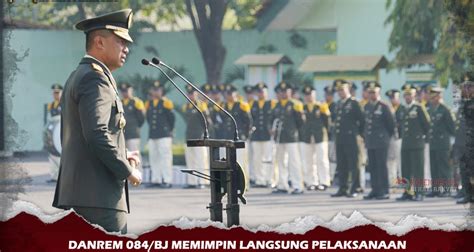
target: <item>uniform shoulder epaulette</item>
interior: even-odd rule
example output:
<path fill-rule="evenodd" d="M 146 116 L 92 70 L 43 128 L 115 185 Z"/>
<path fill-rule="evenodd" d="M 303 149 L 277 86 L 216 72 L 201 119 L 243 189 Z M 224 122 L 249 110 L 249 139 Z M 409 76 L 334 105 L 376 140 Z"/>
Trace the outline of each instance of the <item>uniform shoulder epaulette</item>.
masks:
<path fill-rule="evenodd" d="M 166 98 L 163 98 L 163 104 L 164 108 L 169 109 L 167 110 L 172 110 L 174 107 L 174 105 L 172 101 Z"/>
<path fill-rule="evenodd" d="M 104 71 L 99 65 L 95 63 L 91 63 L 92 68 L 96 71 L 101 73 L 105 72 Z"/>
<path fill-rule="evenodd" d="M 247 113 L 250 112 L 250 105 L 248 103 L 244 102 L 240 102 L 240 106 L 239 106 L 241 110 Z"/>
<path fill-rule="evenodd" d="M 199 105 L 199 107 L 202 111 L 206 111 L 208 110 L 208 106 L 207 103 L 203 102 L 199 102 L 198 107 Z"/>
<path fill-rule="evenodd" d="M 304 108 L 304 107 L 303 103 L 299 102 L 297 102 L 293 101 L 293 109 L 298 112 L 303 112 Z"/>
<path fill-rule="evenodd" d="M 136 97 L 134 97 L 134 104 L 136 109 L 139 110 L 144 110 L 145 108 L 145 106 L 142 100 Z"/>
<path fill-rule="evenodd" d="M 148 99 L 145 103 L 145 109 L 148 110 L 150 106 L 150 102 Z"/>
<path fill-rule="evenodd" d="M 321 103 L 319 104 L 320 110 L 321 113 L 326 115 L 330 115 L 329 105 L 325 102 L 323 103 Z"/>
<path fill-rule="evenodd" d="M 274 109 L 278 103 L 278 101 L 274 99 L 272 99 L 271 102 L 271 109 Z"/>

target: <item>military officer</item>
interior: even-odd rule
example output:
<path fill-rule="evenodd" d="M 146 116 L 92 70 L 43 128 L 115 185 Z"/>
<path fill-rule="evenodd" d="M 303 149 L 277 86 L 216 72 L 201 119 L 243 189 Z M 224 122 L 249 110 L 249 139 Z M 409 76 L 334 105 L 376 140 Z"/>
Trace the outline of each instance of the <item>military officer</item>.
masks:
<path fill-rule="evenodd" d="M 139 170 L 133 168 L 133 164 L 140 162 L 136 153 L 127 153 L 125 146 L 124 129 L 126 122 L 123 115 L 124 111 L 112 72 L 124 65 L 128 52 L 128 45 L 132 40 L 128 33 L 132 18 L 132 12 L 130 8 L 81 21 L 74 26 L 86 33 L 86 54 L 80 62 L 78 67 L 71 73 L 66 83 L 62 99 L 62 150 L 61 165 L 53 203 L 54 207 L 66 209 L 72 208 L 89 222 L 100 225 L 109 232 L 118 232 L 127 233 L 126 212 L 129 211 L 127 179 L 134 185 L 138 185 L 141 181 L 141 174 Z"/>
<path fill-rule="evenodd" d="M 433 86 L 429 83 L 425 83 L 425 84 L 420 85 L 416 88 L 417 90 L 417 101 L 427 110 L 429 109 L 430 103 L 429 94 L 432 87 Z M 424 177 L 426 181 L 432 181 L 431 179 L 430 150 L 429 141 L 429 137 L 427 136 L 425 140 L 424 155 Z M 426 189 L 427 190 L 428 190 L 430 185 L 428 182 L 426 185 L 425 183 Z"/>
<path fill-rule="evenodd" d="M 272 111 L 276 104 L 276 101 L 268 99 L 268 88 L 266 84 L 261 82 L 254 85 L 254 92 L 258 98 L 253 103 L 251 107 L 251 114 L 253 121 L 254 129 L 250 136 L 250 143 L 252 151 L 252 164 L 255 174 L 255 187 L 259 187 L 261 188 L 266 187 L 271 184 L 272 168 L 271 164 L 272 160 L 272 144 L 271 140 L 272 120 Z"/>
<path fill-rule="evenodd" d="M 338 80 L 336 83 L 336 89 L 340 98 L 337 104 L 335 126 L 335 138 L 337 165 L 336 169 L 339 176 L 339 189 L 337 193 L 330 195 L 333 197 L 339 197 L 343 196 L 352 197 L 356 197 L 358 188 L 360 184 L 359 179 L 359 152 L 358 137 L 363 134 L 364 124 L 364 116 L 360 105 L 350 93 L 350 82 L 343 80 Z"/>
<path fill-rule="evenodd" d="M 454 166 L 458 169 L 458 173 L 460 176 L 461 188 L 455 198 L 458 198 L 458 202 L 465 199 L 466 193 L 466 189 L 469 183 L 468 177 L 465 171 L 464 162 L 460 162 L 462 157 L 466 151 L 466 140 L 467 136 L 466 131 L 466 123 L 463 112 L 461 106 L 456 113 L 456 118 L 455 137 L 453 147 L 453 160 Z"/>
<path fill-rule="evenodd" d="M 330 122 L 328 130 L 328 152 L 330 164 L 330 176 L 333 180 L 334 179 L 336 175 L 336 154 L 334 140 L 334 131 L 333 122 L 335 121 L 336 117 L 336 102 L 334 102 L 334 95 L 335 89 L 332 87 L 335 85 L 328 85 L 324 87 L 325 104 L 326 103 L 329 109 L 330 113 Z"/>
<path fill-rule="evenodd" d="M 191 103 L 182 104 L 181 113 L 186 123 L 185 135 L 186 139 L 202 139 L 204 136 L 203 118 L 199 112 Z M 191 170 L 195 170 L 202 173 L 209 169 L 209 160 L 207 147 L 194 147 L 190 148 L 186 146 L 185 149 L 185 159 L 187 168 Z M 188 85 L 186 87 L 187 95 L 192 102 L 196 104 L 200 111 L 208 118 L 209 114 L 207 103 L 198 100 L 198 92 Z M 207 180 L 202 179 L 192 175 L 187 175 L 185 188 L 189 189 L 194 188 L 202 188 L 206 185 L 209 184 Z M 207 119 L 208 122 L 211 119 Z"/>
<path fill-rule="evenodd" d="M 291 179 L 293 189 L 292 194 L 303 194 L 303 182 L 301 160 L 298 144 L 299 139 L 298 130 L 303 123 L 303 107 L 301 103 L 295 103 L 291 98 L 292 87 L 285 82 L 281 82 L 275 87 L 275 91 L 279 100 L 273 111 L 273 120 L 278 120 L 278 124 L 279 126 L 275 133 L 276 153 L 276 158 L 275 162 L 277 166 L 279 178 L 275 189 L 272 193 L 288 193 L 290 188 L 288 181 Z M 288 155 L 287 167 L 285 164 L 285 155 Z"/>
<path fill-rule="evenodd" d="M 126 146 L 129 151 L 136 151 L 140 154 L 140 130 L 144 122 L 145 118 L 145 109 L 143 101 L 137 97 L 133 96 L 133 88 L 129 83 L 124 83 L 120 86 L 120 90 L 122 95 L 122 102 L 124 106 L 124 115 L 127 122 L 124 130 L 126 142 Z M 141 169 L 141 166 L 137 168 Z"/>
<path fill-rule="evenodd" d="M 59 126 L 60 121 L 61 117 L 61 106 L 60 102 L 63 88 L 60 84 L 53 84 L 51 87 L 53 95 L 53 102 L 47 104 L 47 108 L 49 115 L 48 121 L 53 123 Z M 57 181 L 60 163 L 60 155 L 54 155 L 51 153 L 47 156 L 50 164 L 50 179 L 46 183 L 56 183 Z"/>
<path fill-rule="evenodd" d="M 215 131 L 214 137 L 217 139 L 224 139 L 224 128 L 223 130 L 224 125 L 223 122 L 225 115 L 222 115 L 222 112 L 217 108 L 219 107 L 212 105 L 214 106 L 209 106 L 210 113 L 211 117 L 214 127 L 214 133 Z M 208 84 L 211 86 L 210 97 L 212 99 L 218 104 L 221 106 L 224 106 L 223 98 L 223 94 L 225 87 L 226 86 L 222 84 L 216 85 L 212 85 Z"/>
<path fill-rule="evenodd" d="M 455 135 L 455 123 L 451 111 L 444 103 L 441 96 L 443 90 L 439 87 L 433 87 L 430 91 L 430 105 L 428 110 L 429 116 L 431 120 L 430 125 L 429 143 L 430 149 L 430 161 L 432 180 L 432 185 L 431 192 L 426 195 L 428 197 L 445 197 L 450 195 L 450 189 L 453 185 L 452 184 L 453 179 L 451 167 L 449 163 L 450 143 L 450 137 Z"/>
<path fill-rule="evenodd" d="M 172 167 L 173 163 L 172 144 L 172 137 L 175 124 L 175 116 L 173 112 L 174 106 L 173 102 L 164 96 L 164 89 L 162 85 L 159 81 L 155 81 L 151 89 L 151 100 L 149 100 L 145 103 L 146 115 L 146 119 L 149 126 L 149 139 L 148 143 L 149 153 L 149 160 L 151 171 L 151 182 L 150 187 L 172 188 Z"/>
<path fill-rule="evenodd" d="M 368 169 L 370 173 L 371 191 L 368 195 L 364 196 L 364 199 L 389 199 L 389 186 L 387 162 L 387 156 L 390 140 L 395 133 L 395 120 L 388 104 L 382 101 L 380 95 L 380 83 L 373 81 L 375 82 L 367 82 L 366 89 L 369 99 L 364 109 L 365 119 L 365 126 L 364 133 L 365 145 L 368 151 Z"/>
<path fill-rule="evenodd" d="M 250 105 L 248 106 L 252 106 L 254 101 L 255 101 L 255 91 L 253 86 L 249 85 L 245 85 L 243 88 L 243 90 L 245 94 L 245 101 Z"/>
<path fill-rule="evenodd" d="M 417 89 L 410 84 L 406 84 L 401 88 L 403 89 L 406 106 L 404 109 L 403 115 L 401 123 L 402 127 L 401 167 L 403 180 L 407 184 L 404 192 L 401 197 L 397 198 L 398 201 L 403 201 L 410 200 L 421 201 L 423 200 L 424 182 L 424 157 L 425 139 L 427 136 L 429 129 L 429 116 L 424 107 L 415 101 Z"/>
<path fill-rule="evenodd" d="M 216 138 L 216 129 L 217 125 L 215 123 L 215 119 L 216 113 L 215 106 L 210 103 L 207 99 L 203 98 L 201 102 L 205 104 L 206 104 L 208 117 L 207 120 L 208 125 L 209 137 L 210 139 Z M 214 89 L 214 86 L 207 83 L 206 83 L 201 86 L 201 89 L 204 93 L 206 95 L 211 98 L 212 98 Z"/>
<path fill-rule="evenodd" d="M 239 100 L 237 90 L 233 85 L 227 84 L 229 85 L 225 85 L 224 92 L 226 101 L 223 107 L 226 110 L 234 117 L 236 121 L 240 140 L 245 141 L 247 140 L 251 131 L 252 125 L 252 120 L 250 114 L 250 107 L 248 103 Z M 248 148 L 243 148 L 241 149 L 237 149 L 237 160 L 240 165 L 245 173 L 247 179 L 247 183 L 249 183 L 248 157 Z M 234 139 L 234 125 L 231 119 L 225 115 L 221 115 L 223 121 L 222 128 L 223 139 Z"/>
<path fill-rule="evenodd" d="M 250 137 L 248 137 L 246 142 L 246 146 L 248 155 L 248 160 L 249 160 L 248 164 L 250 183 L 253 187 L 255 185 L 256 181 L 255 168 L 254 170 L 252 159 L 253 161 L 253 151 L 252 146 L 250 143 Z M 255 100 L 255 96 L 254 87 L 250 85 L 246 85 L 242 87 L 245 95 L 244 100 L 244 101 L 249 104 L 250 109 L 251 108 Z"/>
<path fill-rule="evenodd" d="M 389 181 L 390 186 L 396 186 L 398 177 L 401 176 L 401 122 L 403 106 L 401 106 L 400 99 L 400 92 L 396 89 L 390 89 L 385 94 L 390 101 L 390 109 L 394 115 L 395 119 L 396 130 L 390 141 L 387 158 L 388 173 Z"/>
<path fill-rule="evenodd" d="M 310 85 L 304 86 L 302 92 L 304 96 L 304 108 L 305 122 L 300 129 L 300 139 L 303 143 L 302 153 L 301 154 L 302 158 L 304 182 L 307 186 L 307 190 L 318 190 L 325 191 L 330 185 L 329 163 L 328 146 L 328 130 L 330 118 L 330 113 L 329 108 L 326 103 L 321 103 L 316 100 L 316 90 Z"/>

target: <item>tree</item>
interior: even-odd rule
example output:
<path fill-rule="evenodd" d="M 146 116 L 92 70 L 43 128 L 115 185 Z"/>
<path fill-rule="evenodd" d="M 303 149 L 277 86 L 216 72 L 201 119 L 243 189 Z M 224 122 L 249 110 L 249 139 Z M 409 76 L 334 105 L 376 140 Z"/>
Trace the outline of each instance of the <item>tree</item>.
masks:
<path fill-rule="evenodd" d="M 389 40 L 389 50 L 396 53 L 395 59 L 391 62 L 393 66 L 400 68 L 406 67 L 412 57 L 422 54 L 435 54 L 435 78 L 439 78 L 442 85 L 447 85 L 450 79 L 458 79 L 466 71 L 472 67 L 472 31 L 474 27 L 474 1 L 470 0 L 429 0 L 395 1 L 387 0 L 387 8 L 394 7 L 384 23 L 394 25 Z"/>

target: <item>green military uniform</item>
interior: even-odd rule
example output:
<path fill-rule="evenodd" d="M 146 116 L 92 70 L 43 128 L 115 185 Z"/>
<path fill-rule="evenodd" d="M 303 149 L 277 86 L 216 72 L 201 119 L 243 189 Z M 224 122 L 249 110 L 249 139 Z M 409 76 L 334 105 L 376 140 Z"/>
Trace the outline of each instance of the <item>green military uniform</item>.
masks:
<path fill-rule="evenodd" d="M 387 160 L 388 148 L 392 137 L 395 133 L 395 120 L 388 104 L 380 100 L 373 102 L 372 100 L 366 104 L 364 108 L 365 120 L 364 139 L 368 154 L 368 169 L 371 175 L 370 177 L 372 190 L 368 195 L 363 198 L 368 199 L 384 199 L 388 198 L 389 186 Z M 376 82 L 369 82 L 367 85 L 367 92 L 374 92 L 378 89 L 380 89 L 380 84 Z"/>
<path fill-rule="evenodd" d="M 459 171 L 462 189 L 461 189 L 458 202 L 460 203 L 464 203 L 463 201 L 470 202 L 465 200 L 467 199 L 466 195 L 472 195 L 468 191 L 471 189 L 470 186 L 469 176 L 467 174 L 467 167 L 465 166 L 465 162 L 462 162 L 461 159 L 466 152 L 466 140 L 467 136 L 466 131 L 466 122 L 464 114 L 462 112 L 462 107 L 460 107 L 457 112 L 456 117 L 455 140 L 453 146 L 453 157 L 455 165 L 459 168 Z"/>
<path fill-rule="evenodd" d="M 432 182 L 432 192 L 425 196 L 448 196 L 452 181 L 452 171 L 449 162 L 449 156 L 451 144 L 450 143 L 450 137 L 455 134 L 455 123 L 450 109 L 445 104 L 441 103 L 437 105 L 433 104 L 429 107 L 428 112 L 431 120 L 429 134 L 430 158 L 430 163 Z M 433 95 L 439 95 L 442 91 L 438 88 L 432 88 L 430 92 Z"/>
<path fill-rule="evenodd" d="M 339 100 L 336 109 L 336 119 L 334 123 L 337 165 L 336 169 L 339 177 L 340 186 L 338 192 L 332 196 L 336 197 L 341 196 L 355 196 L 358 188 L 360 184 L 359 179 L 359 147 L 357 137 L 363 133 L 364 125 L 364 117 L 361 106 L 354 97 L 349 97 L 344 100 Z M 341 89 L 345 85 L 349 85 L 347 81 L 342 81 L 336 84 L 336 88 Z"/>
<path fill-rule="evenodd" d="M 103 227 L 108 231 L 119 231 L 126 232 L 126 221 L 125 212 L 129 210 L 128 203 L 127 177 L 132 173 L 132 168 L 127 159 L 126 155 L 124 132 L 125 123 L 123 106 L 118 95 L 116 83 L 110 71 L 107 66 L 92 56 L 86 55 L 69 77 L 66 83 L 61 103 L 63 111 L 61 124 L 62 130 L 62 148 L 61 165 L 53 203 L 53 207 L 64 208 L 73 208 L 86 219 Z M 131 42 L 128 32 L 132 14 L 130 9 L 126 9 L 76 23 L 76 28 L 87 33 L 99 29 L 109 29 L 117 36 Z M 98 220 L 92 216 L 102 216 Z"/>
<path fill-rule="evenodd" d="M 405 107 L 403 111 L 401 124 L 402 130 L 401 164 L 402 176 L 407 184 L 408 182 L 407 189 L 401 197 L 396 200 L 405 200 L 412 199 L 412 193 L 409 188 L 415 189 L 416 200 L 422 200 L 423 191 L 424 169 L 424 151 L 426 139 L 429 131 L 429 116 L 425 108 L 414 101 Z M 416 89 L 410 85 L 405 85 L 403 89 L 405 93 L 409 93 L 416 92 Z"/>
<path fill-rule="evenodd" d="M 143 101 L 137 97 L 133 97 L 131 98 L 121 99 L 124 106 L 124 115 L 127 122 L 125 129 L 125 140 L 134 139 L 140 139 L 140 130 L 145 120 L 145 114 L 144 116 L 145 107 Z M 131 85 L 125 84 L 121 86 L 122 91 L 123 90 L 129 89 Z"/>

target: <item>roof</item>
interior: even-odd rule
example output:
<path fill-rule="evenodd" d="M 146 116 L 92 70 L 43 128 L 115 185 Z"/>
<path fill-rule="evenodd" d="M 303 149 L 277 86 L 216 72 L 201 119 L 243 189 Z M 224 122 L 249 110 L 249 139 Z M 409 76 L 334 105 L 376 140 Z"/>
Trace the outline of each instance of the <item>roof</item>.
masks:
<path fill-rule="evenodd" d="M 434 64 L 435 62 L 435 56 L 432 54 L 418 54 L 420 55 L 415 55 L 407 60 L 408 61 L 404 62 L 406 65 L 425 64 Z"/>
<path fill-rule="evenodd" d="M 293 64 L 293 62 L 286 56 L 282 54 L 247 54 L 249 55 L 244 55 L 242 56 L 234 62 L 235 64 L 240 65 L 276 65 L 280 63 L 285 64 Z"/>
<path fill-rule="evenodd" d="M 355 71 L 373 71 L 374 69 L 383 68 L 389 63 L 383 55 L 371 56 L 352 56 L 330 55 L 312 55 L 307 57 L 299 67 L 299 71 L 304 72 L 332 72 Z"/>

